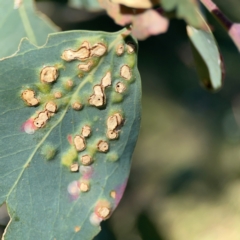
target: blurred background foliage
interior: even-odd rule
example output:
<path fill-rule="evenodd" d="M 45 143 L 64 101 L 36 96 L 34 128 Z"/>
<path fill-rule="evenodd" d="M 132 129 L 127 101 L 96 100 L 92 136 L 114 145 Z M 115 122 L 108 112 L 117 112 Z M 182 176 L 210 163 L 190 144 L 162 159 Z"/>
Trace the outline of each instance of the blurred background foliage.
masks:
<path fill-rule="evenodd" d="M 134 155 L 131 173 L 127 189 L 119 206 L 110 219 L 103 223 L 103 230 L 96 240 L 195 240 L 240 240 L 240 54 L 227 35 L 214 20 L 211 15 L 206 12 L 207 18 L 212 28 L 225 61 L 226 73 L 224 86 L 222 90 L 214 94 L 206 91 L 199 86 L 198 78 L 195 70 L 189 42 L 186 35 L 185 22 L 172 19 L 168 32 L 139 42 L 139 69 L 142 77 L 143 93 L 143 109 L 141 133 Z M 90 13 L 83 9 L 74 9 L 66 6 L 67 0 L 44 1 L 40 0 L 37 5 L 40 10 L 44 12 L 58 25 L 64 30 L 78 29 L 112 31 L 120 29 L 104 12 L 96 12 Z M 240 6 L 238 0 L 214 0 L 219 6 L 232 20 L 240 22 Z"/>

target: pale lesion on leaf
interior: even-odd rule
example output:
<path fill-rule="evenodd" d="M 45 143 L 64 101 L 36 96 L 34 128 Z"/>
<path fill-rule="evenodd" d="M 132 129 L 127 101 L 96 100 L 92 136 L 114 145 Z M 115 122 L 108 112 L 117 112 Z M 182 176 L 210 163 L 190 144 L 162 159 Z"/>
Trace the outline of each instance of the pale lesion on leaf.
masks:
<path fill-rule="evenodd" d="M 89 137 L 91 134 L 91 127 L 88 125 L 86 125 L 82 127 L 81 135 L 84 137 Z"/>
<path fill-rule="evenodd" d="M 84 41 L 80 46 L 80 48 L 76 50 L 70 49 L 65 50 L 62 55 L 61 58 L 64 60 L 69 62 L 75 60 L 85 61 L 91 57 L 101 57 L 107 52 L 107 48 L 105 44 L 101 42 L 99 42 L 95 44 L 91 47 L 89 42 L 88 41 Z M 80 69 L 84 67 L 83 66 L 79 65 Z M 88 67 L 86 65 L 85 68 L 87 68 Z M 89 69 L 91 67 L 89 66 L 88 66 Z"/>
<path fill-rule="evenodd" d="M 104 152 L 104 153 L 109 151 L 109 145 L 107 141 L 101 140 L 100 140 L 97 145 L 97 148 L 99 152 Z"/>
<path fill-rule="evenodd" d="M 52 66 L 47 66 L 43 68 L 40 74 L 40 78 L 43 83 L 51 83 L 55 81 L 56 81 L 56 78 L 57 80 L 59 73 L 58 75 L 58 71 L 56 67 Z"/>
<path fill-rule="evenodd" d="M 77 151 L 81 151 L 85 150 L 86 146 L 86 143 L 84 137 L 79 135 L 76 135 L 73 140 L 74 144 L 75 147 Z"/>
<path fill-rule="evenodd" d="M 123 65 L 120 70 L 120 73 L 121 77 L 122 77 L 127 80 L 130 80 L 132 76 L 132 73 L 130 67 L 127 65 Z"/>
<path fill-rule="evenodd" d="M 33 90 L 29 89 L 28 89 L 24 91 L 23 91 L 21 95 L 22 99 L 26 102 L 28 106 L 37 106 L 39 104 L 39 100 L 35 97 L 35 92 Z"/>
<path fill-rule="evenodd" d="M 112 80 L 111 73 L 109 70 L 104 76 L 101 81 L 101 84 L 98 84 L 93 87 L 93 89 L 94 93 L 90 96 L 89 101 L 88 99 L 89 104 L 97 107 L 101 107 L 105 105 L 106 103 L 106 101 L 105 88 L 111 86 L 112 84 Z"/>
<path fill-rule="evenodd" d="M 126 89 L 126 85 L 124 83 L 120 82 L 118 82 L 115 87 L 115 91 L 119 93 L 123 93 Z"/>
<path fill-rule="evenodd" d="M 112 140 L 115 139 L 117 139 L 119 135 L 119 129 L 121 126 L 123 122 L 123 118 L 120 113 L 116 113 L 108 117 L 107 122 L 107 137 Z"/>
<path fill-rule="evenodd" d="M 90 165 L 93 161 L 93 160 L 91 156 L 87 154 L 88 155 L 85 155 L 81 156 L 80 160 L 82 164 L 82 165 L 86 166 Z"/>

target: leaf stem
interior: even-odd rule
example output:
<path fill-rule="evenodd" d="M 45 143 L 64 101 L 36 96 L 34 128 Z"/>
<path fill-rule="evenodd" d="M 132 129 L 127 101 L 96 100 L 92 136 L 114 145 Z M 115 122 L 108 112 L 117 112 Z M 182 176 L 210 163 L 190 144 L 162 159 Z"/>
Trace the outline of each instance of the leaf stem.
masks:
<path fill-rule="evenodd" d="M 222 12 L 214 2 L 211 1 L 213 0 L 201 0 L 202 3 L 208 10 L 216 19 L 226 30 L 229 30 L 233 24 L 233 22 L 228 19 Z"/>
<path fill-rule="evenodd" d="M 239 23 L 235 23 L 230 20 L 225 16 L 214 2 L 211 1 L 213 0 L 201 0 L 202 3 L 208 10 L 216 19 L 224 28 L 227 32 L 230 37 L 233 41 L 240 52 L 240 25 Z"/>

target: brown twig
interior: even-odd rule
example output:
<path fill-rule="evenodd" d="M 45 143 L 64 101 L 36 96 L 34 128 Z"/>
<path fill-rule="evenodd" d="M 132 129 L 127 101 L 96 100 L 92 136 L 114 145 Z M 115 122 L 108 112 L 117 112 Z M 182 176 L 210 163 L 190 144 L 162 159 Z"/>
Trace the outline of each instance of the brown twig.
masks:
<path fill-rule="evenodd" d="M 222 12 L 214 2 L 211 1 L 213 0 L 201 0 L 202 3 L 208 10 L 216 19 L 224 28 L 228 33 L 230 37 L 233 41 L 237 47 L 240 52 L 240 25 L 239 23 L 235 23 L 228 19 Z"/>
<path fill-rule="evenodd" d="M 221 11 L 217 6 L 217 5 L 210 0 L 201 0 L 202 3 L 208 10 L 218 21 L 226 30 L 229 30 L 233 24 L 233 22 L 228 19 Z"/>

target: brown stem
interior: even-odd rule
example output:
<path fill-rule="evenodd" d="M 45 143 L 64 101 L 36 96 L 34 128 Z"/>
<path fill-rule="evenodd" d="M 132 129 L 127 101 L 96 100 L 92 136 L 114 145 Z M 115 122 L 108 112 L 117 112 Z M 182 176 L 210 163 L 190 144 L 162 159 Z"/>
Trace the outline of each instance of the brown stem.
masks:
<path fill-rule="evenodd" d="M 201 0 L 202 3 L 208 10 L 218 21 L 226 30 L 229 30 L 233 24 L 233 22 L 228 19 L 221 11 L 214 2 L 211 1 L 213 0 Z"/>
<path fill-rule="evenodd" d="M 211 1 L 213 0 L 201 0 L 202 4 L 209 10 L 209 12 L 213 14 L 213 15 L 223 27 L 227 30 L 228 34 L 235 44 L 239 51 L 240 51 L 240 25 L 239 23 L 235 23 L 229 20 L 221 11 L 217 6 L 216 4 Z"/>

